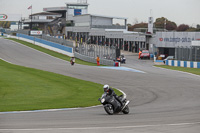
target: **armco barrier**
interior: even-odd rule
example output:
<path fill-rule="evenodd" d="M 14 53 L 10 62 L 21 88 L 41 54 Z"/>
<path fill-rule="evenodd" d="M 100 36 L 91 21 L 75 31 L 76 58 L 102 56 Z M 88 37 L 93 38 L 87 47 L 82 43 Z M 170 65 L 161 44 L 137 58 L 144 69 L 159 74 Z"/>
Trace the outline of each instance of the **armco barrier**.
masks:
<path fill-rule="evenodd" d="M 171 60 L 166 60 L 166 63 L 164 64 L 171 66 L 183 67 L 194 68 L 200 68 L 200 62 L 186 61 Z"/>
<path fill-rule="evenodd" d="M 18 34 L 17 32 L 17 35 L 18 39 L 22 40 L 27 41 L 36 45 L 52 50 L 69 56 L 74 56 L 73 52 L 73 48 L 69 47 L 56 43 L 48 41 L 38 38 L 35 37 L 22 34 Z"/>

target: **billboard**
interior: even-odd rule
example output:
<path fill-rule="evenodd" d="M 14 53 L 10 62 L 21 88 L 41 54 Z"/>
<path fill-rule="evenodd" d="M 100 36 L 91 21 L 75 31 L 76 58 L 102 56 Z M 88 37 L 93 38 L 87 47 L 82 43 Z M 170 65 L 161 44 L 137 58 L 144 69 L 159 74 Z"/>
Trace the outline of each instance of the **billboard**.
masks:
<path fill-rule="evenodd" d="M 74 16 L 79 15 L 83 14 L 82 13 L 82 10 L 80 9 L 74 9 Z"/>
<path fill-rule="evenodd" d="M 31 30 L 30 33 L 30 35 L 42 35 L 43 32 L 41 31 L 35 30 Z"/>
<path fill-rule="evenodd" d="M 157 47 L 169 47 L 186 46 L 191 46 L 192 41 L 200 40 L 200 32 L 157 32 L 156 35 L 156 43 Z"/>
<path fill-rule="evenodd" d="M 20 21 L 21 19 L 21 15 L 19 14 L 8 14 L 0 13 L 0 21 Z"/>

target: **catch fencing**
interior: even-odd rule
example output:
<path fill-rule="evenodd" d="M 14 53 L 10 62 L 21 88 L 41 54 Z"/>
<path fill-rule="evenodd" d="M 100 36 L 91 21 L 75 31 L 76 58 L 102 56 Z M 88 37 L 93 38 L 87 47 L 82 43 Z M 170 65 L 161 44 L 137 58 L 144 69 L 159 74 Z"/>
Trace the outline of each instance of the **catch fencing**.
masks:
<path fill-rule="evenodd" d="M 34 36 L 35 38 L 39 38 L 44 40 L 56 43 L 66 46 L 73 47 L 73 42 L 68 40 L 66 40 L 62 38 L 57 38 L 52 36 L 48 36 L 44 34 L 41 35 L 43 36 Z M 17 33 L 28 35 L 29 35 L 29 31 L 27 30 L 18 30 Z"/>
<path fill-rule="evenodd" d="M 111 66 L 115 63 L 112 61 L 116 59 L 116 50 L 115 46 L 103 46 L 91 44 L 85 44 L 87 43 L 79 44 L 75 45 L 75 41 L 67 40 L 44 35 L 40 36 L 29 36 L 27 31 L 18 31 L 18 33 L 23 33 L 28 36 L 34 38 L 33 40 L 38 39 L 42 39 L 47 41 L 57 43 L 66 46 L 68 46 L 74 49 L 75 50 L 71 52 L 73 52 L 75 57 L 85 61 L 91 62 L 95 63 L 96 61 L 96 57 L 99 56 L 100 58 L 100 63 L 104 65 L 108 65 Z"/>
<path fill-rule="evenodd" d="M 75 48 L 75 52 L 76 52 L 82 55 L 87 56 L 91 58 L 96 58 L 98 56 L 101 58 L 99 59 L 111 60 L 112 60 L 112 61 L 116 59 L 116 47 L 114 46 L 108 47 L 110 46 L 105 46 L 90 44 L 82 43 L 84 44 L 80 44 Z"/>
<path fill-rule="evenodd" d="M 177 47 L 175 50 L 175 58 L 176 60 L 189 61 L 200 61 L 200 46 L 194 46 L 190 47 Z"/>
<path fill-rule="evenodd" d="M 50 36 L 44 35 L 44 33 L 41 37 L 41 39 L 42 39 L 53 42 L 58 43 L 65 46 L 73 47 L 73 42 L 71 41 L 66 40 L 61 38 L 57 38 Z"/>

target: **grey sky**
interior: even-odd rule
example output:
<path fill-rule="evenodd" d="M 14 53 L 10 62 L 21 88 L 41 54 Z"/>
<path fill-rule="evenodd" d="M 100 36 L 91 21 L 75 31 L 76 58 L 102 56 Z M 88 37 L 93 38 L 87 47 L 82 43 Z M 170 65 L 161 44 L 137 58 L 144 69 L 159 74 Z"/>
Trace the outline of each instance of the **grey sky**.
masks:
<path fill-rule="evenodd" d="M 200 15 L 199 17 L 200 10 L 199 5 L 200 7 L 200 0 L 88 0 L 89 6 L 89 13 L 94 14 L 110 16 L 125 17 L 129 18 L 128 19 L 128 23 L 129 23 L 133 24 L 136 19 L 140 22 L 143 21 L 143 22 L 147 22 L 148 18 L 150 15 L 150 10 L 152 10 L 152 15 L 154 19 L 160 17 L 165 17 L 172 21 L 176 22 L 178 24 L 187 24 L 191 26 L 196 26 L 196 24 L 200 24 Z M 33 6 L 33 13 L 42 12 L 44 7 L 54 7 L 65 6 L 65 3 L 69 1 L 70 2 L 74 0 L 17 0 L 0 0 L 0 14 L 4 13 L 11 14 L 22 14 L 22 17 L 26 17 L 30 14 L 30 10 L 26 9 L 31 5 Z"/>

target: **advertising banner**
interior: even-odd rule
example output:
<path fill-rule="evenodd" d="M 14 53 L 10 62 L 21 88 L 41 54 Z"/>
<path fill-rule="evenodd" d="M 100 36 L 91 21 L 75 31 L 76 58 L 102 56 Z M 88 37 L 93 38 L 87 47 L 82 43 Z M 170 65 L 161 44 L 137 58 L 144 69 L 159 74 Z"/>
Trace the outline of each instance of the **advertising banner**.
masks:
<path fill-rule="evenodd" d="M 186 46 L 191 46 L 192 41 L 200 40 L 200 32 L 157 32 L 156 35 L 156 46 L 159 47 L 169 47 Z"/>
<path fill-rule="evenodd" d="M 42 31 L 32 30 L 31 32 L 30 30 L 30 35 L 42 35 Z"/>
<path fill-rule="evenodd" d="M 21 19 L 21 15 L 19 14 L 6 14 L 2 13 L 2 15 L 0 12 L 0 21 L 20 21 Z"/>
<path fill-rule="evenodd" d="M 83 14 L 82 13 L 82 10 L 80 9 L 74 9 L 74 16 L 79 15 Z"/>

